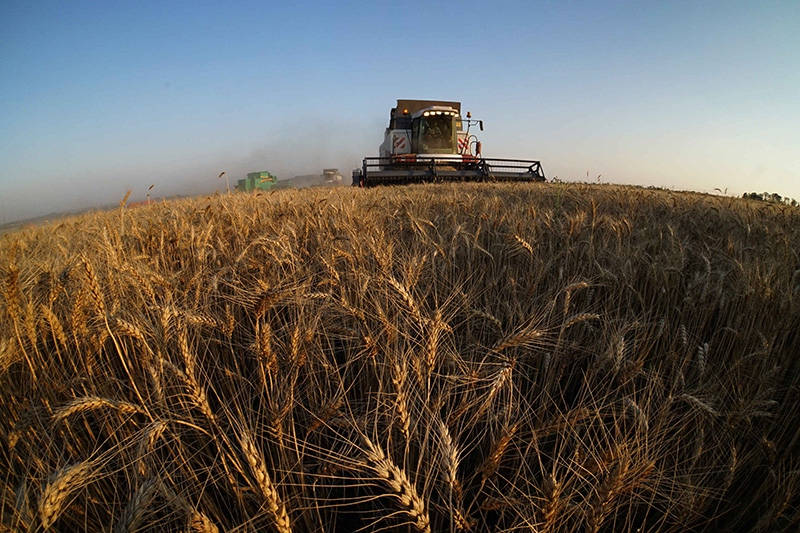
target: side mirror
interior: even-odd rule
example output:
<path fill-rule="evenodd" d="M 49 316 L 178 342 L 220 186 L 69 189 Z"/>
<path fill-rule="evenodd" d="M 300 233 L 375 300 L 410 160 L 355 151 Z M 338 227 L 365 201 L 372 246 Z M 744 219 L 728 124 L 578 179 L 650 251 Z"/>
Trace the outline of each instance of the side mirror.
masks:
<path fill-rule="evenodd" d="M 483 125 L 483 121 L 481 120 L 480 119 L 479 124 L 480 131 L 483 131 L 484 129 Z"/>

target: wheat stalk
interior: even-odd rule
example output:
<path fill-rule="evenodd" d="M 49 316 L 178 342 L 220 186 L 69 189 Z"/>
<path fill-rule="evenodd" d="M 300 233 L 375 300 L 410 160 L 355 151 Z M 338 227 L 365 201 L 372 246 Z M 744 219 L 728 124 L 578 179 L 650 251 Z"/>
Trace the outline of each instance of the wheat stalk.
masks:
<path fill-rule="evenodd" d="M 706 367 L 707 357 L 709 349 L 708 343 L 704 343 L 698 346 L 697 353 L 697 366 L 699 375 L 702 380 L 705 373 Z"/>
<path fill-rule="evenodd" d="M 234 315 L 231 310 L 230 306 L 227 303 L 225 306 L 225 320 L 222 326 L 223 331 L 228 338 L 232 338 L 236 323 L 236 319 Z"/>
<path fill-rule="evenodd" d="M 189 324 L 197 326 L 204 326 L 213 329 L 219 327 L 219 323 L 213 316 L 203 313 L 195 313 L 183 311 L 179 314 Z"/>
<path fill-rule="evenodd" d="M 648 420 L 646 416 L 642 410 L 635 401 L 635 400 L 630 397 L 625 397 L 623 401 L 626 410 L 631 412 L 637 425 L 646 433 L 649 428 Z"/>
<path fill-rule="evenodd" d="M 299 323 L 293 328 L 290 340 L 290 363 L 297 368 L 302 367 L 306 361 L 306 354 L 302 342 L 303 335 L 300 323 Z"/>
<path fill-rule="evenodd" d="M 503 362 L 500 370 L 496 372 L 495 376 L 491 383 L 489 389 L 479 407 L 472 417 L 470 421 L 469 425 L 475 424 L 490 408 L 501 390 L 507 385 L 509 385 L 509 389 L 513 389 L 512 374 L 517 361 L 512 359 Z M 505 410 L 509 411 L 514 407 L 510 401 Z"/>
<path fill-rule="evenodd" d="M 563 317 L 567 318 L 566 317 L 569 312 L 572 297 L 572 293 L 577 290 L 585 288 L 590 285 L 584 281 L 573 283 L 564 288 L 563 291 L 565 294 L 563 310 Z"/>
<path fill-rule="evenodd" d="M 0 373 L 5 374 L 14 363 L 20 359 L 20 355 L 14 346 L 14 342 L 9 340 L 0 338 Z"/>
<path fill-rule="evenodd" d="M 209 422 L 216 423 L 217 419 L 217 415 L 212 410 L 207 396 L 203 387 L 198 382 L 195 377 L 188 374 L 168 361 L 162 361 L 162 364 L 176 375 L 181 378 L 187 389 L 188 395 L 192 402 L 203 414 Z M 158 384 L 158 376 L 155 374 L 154 379 Z M 158 391 L 157 394 L 163 394 L 163 391 Z M 157 390 L 161 387 L 158 385 Z"/>
<path fill-rule="evenodd" d="M 195 355 L 189 346 L 187 327 L 182 323 L 178 328 L 178 332 L 177 337 L 180 354 L 184 363 L 186 375 L 195 381 L 197 376 L 196 371 L 196 360 Z"/>
<path fill-rule="evenodd" d="M 152 357 L 145 363 L 145 367 L 149 380 L 152 385 L 156 403 L 163 405 L 165 399 L 163 373 L 163 360 L 160 353 L 155 356 L 157 357 Z"/>
<path fill-rule="evenodd" d="M 215 422 L 217 417 L 211 408 L 205 389 L 198 380 L 198 376 L 195 352 L 190 348 L 188 340 L 188 332 L 185 324 L 181 324 L 178 328 L 178 333 L 177 337 L 178 341 L 179 349 L 186 371 L 180 375 L 185 378 L 190 394 L 194 401 L 209 421 Z"/>

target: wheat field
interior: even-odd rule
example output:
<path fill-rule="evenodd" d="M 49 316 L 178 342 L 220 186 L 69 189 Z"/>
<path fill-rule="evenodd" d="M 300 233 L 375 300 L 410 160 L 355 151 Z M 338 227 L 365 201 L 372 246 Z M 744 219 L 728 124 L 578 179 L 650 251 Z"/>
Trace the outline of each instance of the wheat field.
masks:
<path fill-rule="evenodd" d="M 567 184 L 463 184 L 369 189 L 302 190 L 196 198 L 70 218 L 0 236 L 0 531 L 350 532 L 355 531 L 450 532 L 797 531 L 800 516 L 800 209 L 733 198 L 626 187 Z"/>

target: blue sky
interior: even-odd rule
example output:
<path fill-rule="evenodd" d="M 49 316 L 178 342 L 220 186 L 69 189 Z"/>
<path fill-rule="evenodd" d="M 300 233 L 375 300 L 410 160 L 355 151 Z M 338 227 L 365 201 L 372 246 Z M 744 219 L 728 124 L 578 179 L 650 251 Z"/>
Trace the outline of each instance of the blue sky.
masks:
<path fill-rule="evenodd" d="M 364 156 L 376 156 L 390 109 L 398 98 L 458 100 L 487 126 L 481 137 L 485 156 L 541 160 L 547 177 L 660 186 L 703 191 L 767 191 L 800 198 L 800 2 L 677 1 L 659 2 L 518 1 L 400 2 L 352 1 L 334 2 L 115 2 L 6 0 L 0 6 L 0 220 L 6 221 L 119 201 L 130 188 L 134 200 L 143 198 L 152 183 L 154 196 L 207 193 L 226 186 L 217 176 L 225 170 L 233 181 L 249 171 L 270 170 L 282 179 L 338 166 L 346 177 Z"/>

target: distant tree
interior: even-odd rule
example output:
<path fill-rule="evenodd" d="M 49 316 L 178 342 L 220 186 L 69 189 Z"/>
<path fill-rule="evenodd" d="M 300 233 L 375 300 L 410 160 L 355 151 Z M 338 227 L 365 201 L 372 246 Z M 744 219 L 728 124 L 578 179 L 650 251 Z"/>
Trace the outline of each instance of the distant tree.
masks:
<path fill-rule="evenodd" d="M 743 195 L 743 199 L 759 200 L 759 201 L 763 200 L 762 195 L 758 193 L 753 192 L 747 193 L 749 192 L 745 192 Z"/>
<path fill-rule="evenodd" d="M 762 201 L 785 204 L 794 207 L 799 207 L 800 203 L 793 198 L 787 197 L 783 197 L 777 193 L 770 193 L 766 192 L 762 193 L 746 192 L 742 194 L 742 198 L 746 199 Z"/>

